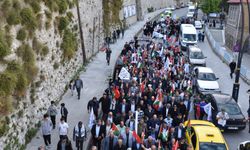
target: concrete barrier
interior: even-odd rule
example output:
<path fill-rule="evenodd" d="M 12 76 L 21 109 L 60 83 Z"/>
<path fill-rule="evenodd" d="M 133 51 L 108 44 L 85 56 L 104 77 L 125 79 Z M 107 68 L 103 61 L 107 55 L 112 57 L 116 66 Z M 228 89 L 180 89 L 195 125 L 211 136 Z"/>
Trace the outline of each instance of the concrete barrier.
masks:
<path fill-rule="evenodd" d="M 207 27 L 205 27 L 205 33 L 209 43 L 212 49 L 215 53 L 216 55 L 220 57 L 222 61 L 226 63 L 228 66 L 229 64 L 234 58 L 234 57 L 231 53 L 227 51 L 225 47 L 221 46 L 218 42 L 216 42 L 211 33 Z M 250 84 L 250 68 L 249 68 L 246 66 L 242 65 L 241 67 L 240 74 L 242 79 L 248 84 Z"/>

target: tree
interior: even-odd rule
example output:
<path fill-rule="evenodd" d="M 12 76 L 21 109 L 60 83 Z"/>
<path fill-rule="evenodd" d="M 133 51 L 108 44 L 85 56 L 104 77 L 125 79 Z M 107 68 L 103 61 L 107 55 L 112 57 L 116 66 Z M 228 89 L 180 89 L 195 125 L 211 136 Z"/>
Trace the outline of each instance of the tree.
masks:
<path fill-rule="evenodd" d="M 223 0 L 203 0 L 202 2 L 202 6 L 201 8 L 204 13 L 209 14 L 207 13 L 220 12 L 221 10 L 221 1 Z"/>

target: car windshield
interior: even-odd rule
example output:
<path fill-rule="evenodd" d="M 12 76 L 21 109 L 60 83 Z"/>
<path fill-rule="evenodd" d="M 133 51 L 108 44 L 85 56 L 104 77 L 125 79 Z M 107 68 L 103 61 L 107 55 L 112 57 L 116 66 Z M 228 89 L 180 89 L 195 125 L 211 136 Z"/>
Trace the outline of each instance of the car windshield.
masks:
<path fill-rule="evenodd" d="M 241 113 L 241 111 L 239 107 L 236 103 L 225 103 L 221 104 L 223 103 L 218 103 L 219 110 L 221 110 L 223 107 L 225 109 L 225 113 L 226 112 L 230 115 L 240 115 Z"/>
<path fill-rule="evenodd" d="M 213 81 L 217 80 L 216 79 L 215 75 L 212 73 L 199 73 L 198 78 L 200 80 Z"/>
<path fill-rule="evenodd" d="M 193 59 L 203 59 L 204 57 L 202 53 L 203 52 L 190 52 L 190 58 Z"/>
<path fill-rule="evenodd" d="M 195 9 L 189 9 L 189 12 L 195 12 Z"/>
<path fill-rule="evenodd" d="M 196 34 L 184 34 L 184 39 L 188 41 L 196 41 Z"/>
<path fill-rule="evenodd" d="M 209 143 L 200 142 L 199 150 L 227 150 L 226 145 L 221 143 L 211 143 L 213 142 Z"/>

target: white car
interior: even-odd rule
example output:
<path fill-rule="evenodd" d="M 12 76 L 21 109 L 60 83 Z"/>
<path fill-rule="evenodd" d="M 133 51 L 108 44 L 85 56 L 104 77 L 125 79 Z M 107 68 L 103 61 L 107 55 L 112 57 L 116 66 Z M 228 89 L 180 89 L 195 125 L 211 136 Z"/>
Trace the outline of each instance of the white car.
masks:
<path fill-rule="evenodd" d="M 195 76 L 197 83 L 196 81 L 197 85 L 197 88 L 199 92 L 204 93 L 216 92 L 220 92 L 220 90 L 218 82 L 217 83 L 218 77 L 217 79 L 214 73 L 211 68 L 205 67 L 195 67 L 193 70 L 195 71 L 193 72 Z"/>
<path fill-rule="evenodd" d="M 188 12 L 187 14 L 187 18 L 192 18 L 194 15 L 194 13 L 192 12 Z"/>
<path fill-rule="evenodd" d="M 170 7 L 173 12 L 176 8 L 175 6 L 174 6 L 172 6 Z"/>
<path fill-rule="evenodd" d="M 240 143 L 237 150 L 249 150 L 250 148 L 250 141 L 247 141 Z"/>
<path fill-rule="evenodd" d="M 194 24 L 195 28 L 198 29 L 202 29 L 202 25 L 201 21 L 195 21 Z"/>
<path fill-rule="evenodd" d="M 201 49 L 196 45 L 190 45 L 189 47 L 188 45 L 187 52 L 187 56 L 189 61 L 191 65 L 196 66 L 204 66 L 205 68 L 206 64 L 206 61 L 204 56 Z"/>

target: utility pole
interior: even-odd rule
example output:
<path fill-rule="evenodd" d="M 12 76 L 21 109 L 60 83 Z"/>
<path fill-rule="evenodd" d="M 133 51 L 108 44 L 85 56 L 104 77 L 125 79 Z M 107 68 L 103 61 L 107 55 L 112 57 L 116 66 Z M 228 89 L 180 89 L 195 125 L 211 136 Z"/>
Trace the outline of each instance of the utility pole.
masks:
<path fill-rule="evenodd" d="M 242 22 L 241 33 L 240 41 L 239 45 L 240 43 L 239 49 L 240 49 L 239 51 L 237 64 L 236 73 L 235 82 L 233 86 L 232 97 L 236 100 L 234 101 L 238 102 L 239 91 L 240 85 L 239 81 L 240 75 L 240 71 L 242 59 L 244 51 L 243 52 L 242 46 L 243 42 L 244 26 L 244 13 L 243 2 L 244 1 L 240 0 L 241 10 L 241 17 L 242 21 L 240 22 Z"/>
<path fill-rule="evenodd" d="M 79 0 L 76 0 L 77 6 L 77 10 L 78 20 L 79 28 L 80 36 L 81 44 L 82 52 L 83 60 L 83 64 L 87 63 L 86 62 L 86 57 L 85 48 L 83 34 L 81 20 L 80 10 L 79 5 Z"/>

